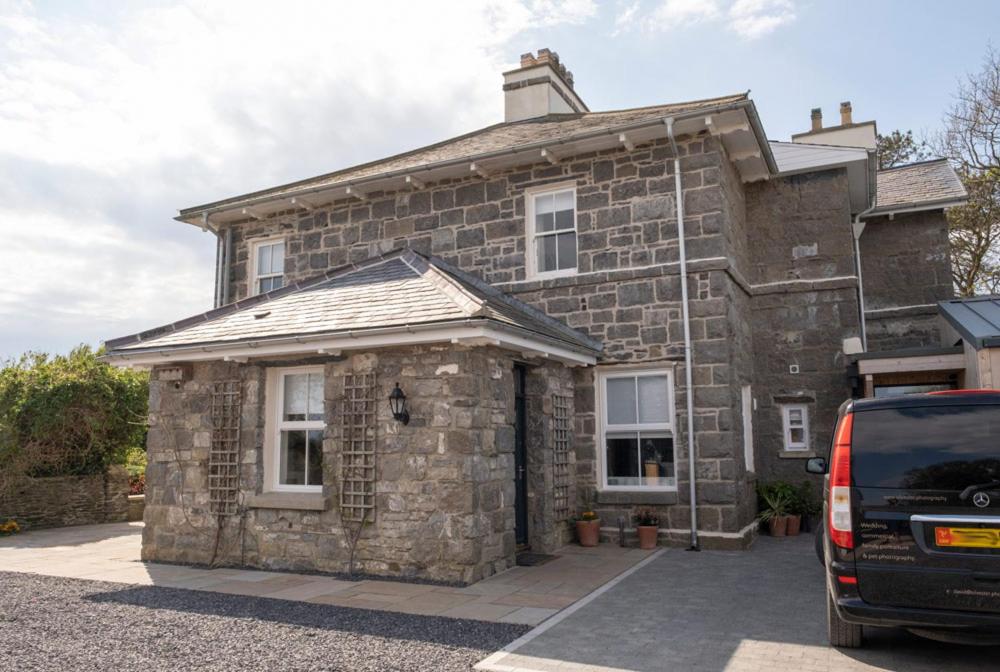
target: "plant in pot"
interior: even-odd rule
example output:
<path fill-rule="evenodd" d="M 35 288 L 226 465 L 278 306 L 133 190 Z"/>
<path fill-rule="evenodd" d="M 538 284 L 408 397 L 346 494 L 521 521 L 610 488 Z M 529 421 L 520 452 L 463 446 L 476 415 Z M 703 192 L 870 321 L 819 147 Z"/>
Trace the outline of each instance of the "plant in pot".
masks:
<path fill-rule="evenodd" d="M 639 547 L 644 550 L 650 550 L 656 547 L 660 520 L 656 513 L 648 509 L 644 509 L 637 512 L 636 517 L 636 524 L 638 533 Z"/>
<path fill-rule="evenodd" d="M 819 500 L 814 493 L 812 485 L 807 481 L 803 480 L 799 486 L 795 488 L 795 510 L 802 518 L 801 530 L 806 532 L 810 531 L 813 526 L 815 517 L 821 512 L 821 505 Z"/>
<path fill-rule="evenodd" d="M 575 523 L 578 540 L 581 546 L 588 547 L 597 546 L 599 542 L 600 528 L 600 521 L 599 517 L 594 511 L 588 510 L 580 514 L 576 519 Z"/>
<path fill-rule="evenodd" d="M 790 498 L 786 493 L 774 488 L 763 488 L 760 493 L 762 504 L 758 517 L 760 521 L 767 524 L 771 536 L 778 537 L 786 537 L 789 517 Z"/>

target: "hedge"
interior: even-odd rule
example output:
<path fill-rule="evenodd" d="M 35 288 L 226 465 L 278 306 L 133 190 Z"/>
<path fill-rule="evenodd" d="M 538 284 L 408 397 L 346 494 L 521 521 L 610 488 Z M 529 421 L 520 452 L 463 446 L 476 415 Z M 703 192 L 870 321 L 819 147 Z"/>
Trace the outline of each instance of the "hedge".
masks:
<path fill-rule="evenodd" d="M 123 464 L 130 448 L 143 446 L 145 440 L 148 392 L 148 373 L 117 369 L 99 361 L 99 353 L 86 346 L 80 346 L 64 356 L 50 356 L 40 353 L 28 353 L 0 368 L 0 493 L 23 477 L 101 474 L 110 464 Z"/>

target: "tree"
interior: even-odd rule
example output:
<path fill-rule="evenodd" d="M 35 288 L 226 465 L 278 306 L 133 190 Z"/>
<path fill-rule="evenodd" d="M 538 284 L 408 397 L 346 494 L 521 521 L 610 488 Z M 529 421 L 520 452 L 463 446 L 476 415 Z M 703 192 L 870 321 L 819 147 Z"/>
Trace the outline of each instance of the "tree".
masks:
<path fill-rule="evenodd" d="M 969 194 L 968 205 L 949 210 L 948 216 L 952 249 L 953 278 L 959 295 L 969 296 L 979 293 L 996 293 L 1000 288 L 1000 54 L 990 47 L 979 72 L 968 76 L 959 86 L 955 102 L 946 115 L 944 132 L 938 137 L 934 148 L 953 162 Z"/>
<path fill-rule="evenodd" d="M 913 136 L 912 131 L 908 130 L 904 133 L 894 129 L 889 135 L 877 135 L 877 145 L 878 167 L 880 171 L 889 168 L 919 161 L 929 158 L 928 146 L 925 141 L 916 141 Z"/>

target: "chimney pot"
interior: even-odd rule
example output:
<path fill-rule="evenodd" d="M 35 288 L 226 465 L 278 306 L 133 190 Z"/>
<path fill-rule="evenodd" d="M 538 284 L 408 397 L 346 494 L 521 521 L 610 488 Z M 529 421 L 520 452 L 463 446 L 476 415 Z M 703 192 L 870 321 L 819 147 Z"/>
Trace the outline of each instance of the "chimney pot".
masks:
<path fill-rule="evenodd" d="M 822 121 L 822 112 L 821 108 L 813 108 L 811 111 L 811 131 L 818 131 L 823 129 Z"/>
<path fill-rule="evenodd" d="M 521 68 L 530 67 L 535 64 L 535 60 L 534 55 L 530 52 L 520 55 Z"/>
<path fill-rule="evenodd" d="M 853 123 L 852 118 L 852 107 L 850 101 L 845 101 L 840 104 L 841 125 L 850 125 Z"/>

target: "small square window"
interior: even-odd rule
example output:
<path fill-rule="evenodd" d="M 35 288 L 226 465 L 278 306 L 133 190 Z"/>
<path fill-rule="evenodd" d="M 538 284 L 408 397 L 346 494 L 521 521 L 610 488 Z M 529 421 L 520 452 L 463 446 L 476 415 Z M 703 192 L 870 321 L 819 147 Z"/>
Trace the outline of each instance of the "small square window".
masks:
<path fill-rule="evenodd" d="M 810 449 L 808 412 L 808 408 L 804 405 L 787 405 L 782 407 L 784 450 L 789 451 L 806 451 Z"/>

